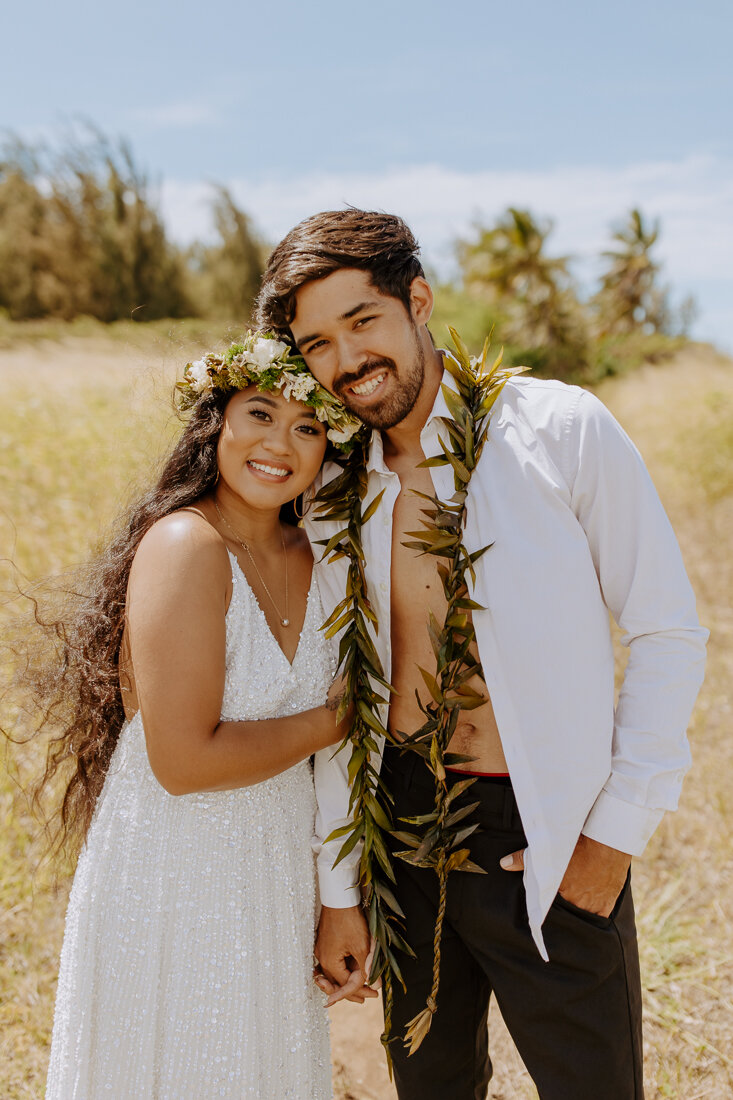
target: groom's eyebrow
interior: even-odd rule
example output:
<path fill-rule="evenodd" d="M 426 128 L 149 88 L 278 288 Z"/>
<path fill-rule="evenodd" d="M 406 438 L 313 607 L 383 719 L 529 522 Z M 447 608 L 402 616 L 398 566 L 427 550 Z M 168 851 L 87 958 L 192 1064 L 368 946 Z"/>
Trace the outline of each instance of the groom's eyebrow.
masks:
<path fill-rule="evenodd" d="M 357 305 L 350 310 L 341 315 L 340 320 L 346 320 L 350 319 L 360 312 L 364 310 L 377 308 L 379 304 L 375 301 L 365 301 Z"/>
<path fill-rule="evenodd" d="M 352 318 L 362 311 L 379 307 L 378 301 L 366 301 L 358 304 L 342 314 L 336 319 L 339 321 L 344 321 Z M 316 333 L 300 338 L 297 346 L 301 347 L 321 337 L 321 333 Z"/>

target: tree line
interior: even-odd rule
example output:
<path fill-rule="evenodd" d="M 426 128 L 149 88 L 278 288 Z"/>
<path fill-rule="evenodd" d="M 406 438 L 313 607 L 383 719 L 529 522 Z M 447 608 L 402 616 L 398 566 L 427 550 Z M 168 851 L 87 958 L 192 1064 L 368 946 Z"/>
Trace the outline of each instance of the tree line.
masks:
<path fill-rule="evenodd" d="M 214 188 L 212 203 L 217 239 L 212 245 L 196 244 L 183 250 L 169 240 L 147 176 L 136 163 L 128 143 L 113 144 L 95 130 L 81 140 L 71 138 L 61 150 L 47 146 L 33 147 L 12 136 L 0 149 L 0 307 L 12 321 L 52 317 L 69 320 L 84 314 L 105 322 L 131 318 L 140 321 L 190 316 L 240 318 L 248 316 L 268 251 L 225 187 Z"/>
<path fill-rule="evenodd" d="M 247 322 L 269 248 L 225 187 L 216 185 L 211 193 L 216 240 L 181 248 L 169 240 L 148 177 L 137 165 L 129 145 L 90 129 L 83 137 L 69 138 L 62 147 L 34 146 L 10 135 L 0 148 L 0 310 L 11 320 L 89 316 L 105 322 L 131 318 L 140 321 L 191 316 Z M 510 208 L 492 224 L 476 223 L 470 236 L 455 243 L 458 279 L 439 287 L 437 318 L 453 322 L 472 345 L 492 330 L 495 342 L 505 345 L 509 361 L 526 363 L 539 373 L 565 378 L 596 377 L 623 368 L 634 356 L 644 358 L 685 334 L 695 309 L 689 300 L 677 309 L 671 308 L 669 288 L 660 284 L 658 264 L 653 254 L 660 230 L 635 209 L 614 230 L 609 248 L 602 253 L 599 283 L 593 294 L 582 296 L 570 270 L 570 257 L 552 255 L 546 245 L 553 225 L 522 209 Z"/>

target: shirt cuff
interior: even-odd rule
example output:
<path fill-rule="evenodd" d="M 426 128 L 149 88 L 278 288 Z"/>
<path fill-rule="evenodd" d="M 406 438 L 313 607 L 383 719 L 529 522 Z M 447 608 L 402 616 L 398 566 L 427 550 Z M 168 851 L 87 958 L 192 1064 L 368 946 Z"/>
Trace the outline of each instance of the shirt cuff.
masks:
<path fill-rule="evenodd" d="M 585 836 L 633 856 L 638 856 L 642 854 L 650 838 L 664 815 L 664 810 L 650 809 L 624 801 L 602 790 L 588 815 L 582 831 Z"/>
<path fill-rule="evenodd" d="M 354 883 L 353 867 L 339 865 L 335 868 L 331 867 L 333 854 L 329 853 L 323 861 L 318 860 L 318 875 L 320 900 L 322 904 L 330 908 L 346 908 L 361 905 L 361 892 L 358 884 Z"/>

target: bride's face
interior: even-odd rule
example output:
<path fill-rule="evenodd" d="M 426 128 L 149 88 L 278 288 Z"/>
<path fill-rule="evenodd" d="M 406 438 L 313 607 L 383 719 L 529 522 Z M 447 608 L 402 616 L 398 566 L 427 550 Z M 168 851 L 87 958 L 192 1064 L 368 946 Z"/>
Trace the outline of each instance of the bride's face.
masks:
<path fill-rule="evenodd" d="M 313 410 L 299 401 L 285 399 L 279 392 L 263 393 L 252 386 L 233 395 L 226 407 L 217 450 L 220 483 L 251 507 L 268 510 L 278 508 L 283 504 L 294 499 L 312 483 L 323 461 L 327 444 L 326 429 L 316 418 Z"/>

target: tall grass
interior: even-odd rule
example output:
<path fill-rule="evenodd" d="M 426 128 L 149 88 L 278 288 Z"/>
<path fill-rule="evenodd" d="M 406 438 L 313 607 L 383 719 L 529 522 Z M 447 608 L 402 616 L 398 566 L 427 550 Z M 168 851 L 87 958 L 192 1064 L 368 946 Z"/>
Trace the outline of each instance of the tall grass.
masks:
<path fill-rule="evenodd" d="M 672 367 L 644 367 L 640 372 L 604 385 L 599 392 L 639 444 L 676 530 L 703 622 L 711 630 L 706 678 L 689 730 L 694 763 L 683 788 L 680 811 L 665 818 L 643 859 L 634 862 L 646 1015 L 648 1095 L 689 1100 L 705 1097 L 717 1100 L 733 1094 L 733 949 L 728 928 L 733 907 L 733 851 L 730 844 L 733 809 L 730 778 L 733 773 L 733 740 L 730 735 L 733 701 L 733 436 L 729 411 L 733 410 L 733 363 L 703 349 L 681 354 Z"/>
<path fill-rule="evenodd" d="M 648 1097 L 721 1100 L 733 1091 L 733 957 L 728 927 L 733 905 L 733 861 L 729 839 L 733 821 L 732 769 L 733 561 L 729 550 L 733 542 L 733 365 L 701 352 L 688 352 L 672 365 L 648 368 L 605 384 L 601 394 L 641 446 L 677 531 L 700 604 L 701 618 L 712 630 L 708 676 L 691 728 L 695 764 L 684 789 L 681 811 L 667 817 L 634 872 L 646 1006 L 646 1068 Z M 0 522 L 0 630 L 4 635 L 29 621 L 23 602 L 11 599 L 17 581 L 27 588 L 48 575 L 67 572 L 85 558 L 118 510 L 149 472 L 177 429 L 166 400 L 174 364 L 187 359 L 186 331 L 159 330 L 152 344 L 142 347 L 119 327 L 114 341 L 70 336 L 60 345 L 20 343 L 0 354 L 0 483 L 4 486 Z M 6 1100 L 28 1100 L 42 1095 L 69 870 L 40 863 L 44 841 L 22 789 L 38 769 L 42 745 L 8 747 L 0 774 L 0 1095 Z M 491 1096 L 514 1100 L 535 1095 L 503 1038 L 491 1048 L 498 1070 Z M 21 697 L 2 698 L 2 722 L 22 738 L 32 728 Z M 361 1096 L 345 1065 L 339 1068 L 337 1096 Z M 9 675 L 9 654 L 2 650 L 3 680 Z M 382 1059 L 375 1030 L 374 1060 Z"/>

